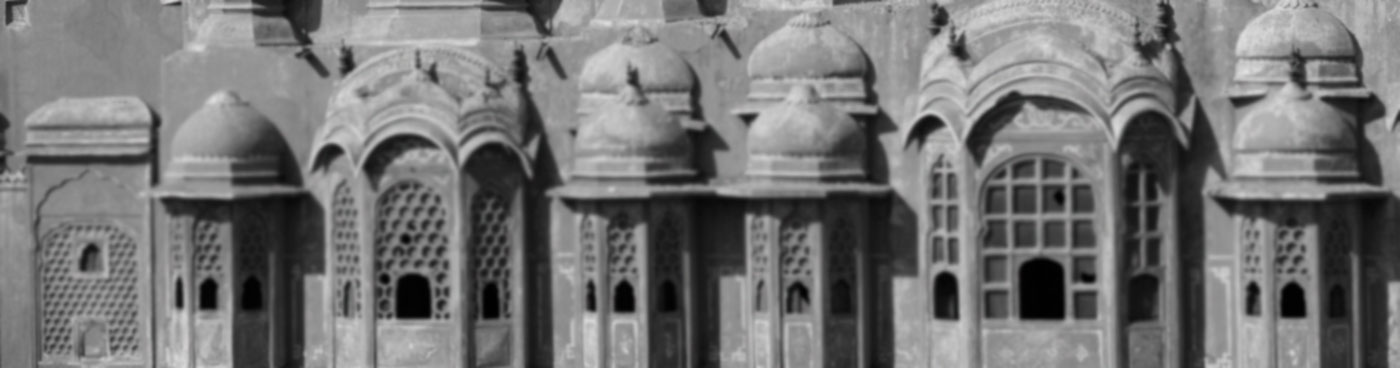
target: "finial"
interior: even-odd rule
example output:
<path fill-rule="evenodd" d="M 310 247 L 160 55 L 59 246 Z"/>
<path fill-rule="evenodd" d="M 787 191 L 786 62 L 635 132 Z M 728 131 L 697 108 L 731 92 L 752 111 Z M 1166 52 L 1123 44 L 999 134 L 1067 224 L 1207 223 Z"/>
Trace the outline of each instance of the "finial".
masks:
<path fill-rule="evenodd" d="M 949 24 L 949 17 L 947 9 L 940 2 L 934 2 L 930 5 L 931 17 L 930 16 L 929 30 L 931 35 L 936 36 L 940 34 L 943 28 Z"/>
<path fill-rule="evenodd" d="M 639 69 L 635 65 L 630 62 L 628 62 L 626 66 L 626 84 L 633 87 L 640 89 L 641 87 L 640 76 Z"/>
<path fill-rule="evenodd" d="M 338 59 L 339 63 L 338 70 L 342 77 L 343 76 L 347 75 L 354 70 L 356 66 L 353 51 L 353 49 L 346 45 L 343 39 L 338 49 Z"/>
<path fill-rule="evenodd" d="M 965 34 L 957 29 L 956 24 L 949 24 L 949 30 L 948 35 L 949 39 L 947 45 L 949 52 L 960 60 L 966 60 L 970 57 L 967 53 L 966 46 Z"/>
<path fill-rule="evenodd" d="M 633 46 L 640 46 L 654 43 L 658 40 L 652 32 L 640 25 L 629 28 L 621 40 L 623 44 Z"/>
<path fill-rule="evenodd" d="M 1175 11 L 1173 6 L 1169 0 L 1159 0 L 1157 4 L 1158 16 L 1156 27 L 1158 39 L 1163 42 L 1170 42 L 1174 41 L 1176 26 L 1174 15 Z"/>
<path fill-rule="evenodd" d="M 629 84 L 624 86 L 619 90 L 618 100 L 625 105 L 634 106 L 638 106 L 647 104 L 649 100 L 645 96 L 638 86 Z"/>
<path fill-rule="evenodd" d="M 817 91 L 810 85 L 803 84 L 801 85 L 795 85 L 791 88 L 789 93 L 785 100 L 786 103 L 793 104 L 813 104 L 821 100 Z"/>
<path fill-rule="evenodd" d="M 208 106 L 224 106 L 245 105 L 246 103 L 243 99 L 234 92 L 230 90 L 220 90 L 215 92 L 206 100 L 205 105 Z"/>
<path fill-rule="evenodd" d="M 814 28 L 826 26 L 830 24 L 830 22 L 821 11 L 808 11 L 794 17 L 787 22 L 787 27 L 800 28 Z"/>

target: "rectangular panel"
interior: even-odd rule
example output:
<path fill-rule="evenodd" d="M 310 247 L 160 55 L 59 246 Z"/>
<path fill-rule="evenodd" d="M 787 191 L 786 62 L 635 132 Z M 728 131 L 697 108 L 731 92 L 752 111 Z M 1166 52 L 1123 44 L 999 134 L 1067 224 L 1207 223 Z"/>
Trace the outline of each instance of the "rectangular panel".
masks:
<path fill-rule="evenodd" d="M 356 320 L 337 318 L 334 323 L 335 332 L 334 341 L 336 354 L 335 359 L 336 363 L 335 367 L 347 367 L 351 368 L 364 367 L 365 347 L 365 342 L 363 338 L 363 327 L 362 322 Z"/>
<path fill-rule="evenodd" d="M 1320 334 L 1305 320 L 1277 322 L 1277 334 L 1278 344 L 1276 348 L 1276 366 L 1280 368 L 1315 368 L 1319 366 L 1317 343 L 1315 337 Z"/>
<path fill-rule="evenodd" d="M 195 339 L 194 343 L 196 366 L 228 366 L 231 362 L 228 339 L 229 335 L 226 328 L 226 324 L 221 321 L 209 319 L 210 320 L 195 320 Z"/>
<path fill-rule="evenodd" d="M 510 365 L 512 354 L 512 342 L 511 325 L 507 323 L 478 323 L 475 332 L 475 367 L 505 367 Z"/>
<path fill-rule="evenodd" d="M 627 319 L 625 320 L 614 320 L 611 329 L 611 343 L 609 347 L 610 354 L 609 355 L 611 366 L 615 368 L 634 368 L 638 366 L 640 352 L 640 348 L 638 338 L 638 324 L 636 320 Z"/>
<path fill-rule="evenodd" d="M 894 321 L 920 321 L 920 323 L 896 323 L 895 328 L 895 355 L 895 368 L 928 368 L 926 352 L 930 346 L 924 331 L 927 324 L 922 322 L 926 320 L 918 290 L 920 283 L 918 277 L 904 276 L 893 276 L 892 281 L 894 304 Z M 832 364 L 829 359 L 828 367 Z"/>
<path fill-rule="evenodd" d="M 958 323 L 934 322 L 929 330 L 929 345 L 923 349 L 930 354 L 930 367 L 937 368 L 957 368 L 964 367 L 964 361 L 965 351 L 967 347 L 965 339 L 961 333 Z"/>
<path fill-rule="evenodd" d="M 753 304 L 745 300 L 744 281 L 744 275 L 720 276 L 716 281 L 717 297 L 713 299 L 716 305 L 718 320 L 710 323 L 718 323 L 717 346 L 720 366 L 726 368 L 748 367 L 749 361 L 747 323 L 744 308 Z"/>
<path fill-rule="evenodd" d="M 583 344 L 583 355 L 584 367 L 589 368 L 595 368 L 599 366 L 599 358 L 600 360 L 599 347 L 598 319 L 596 316 L 588 315 L 583 317 L 583 334 L 582 338 Z"/>
<path fill-rule="evenodd" d="M 1164 368 L 1165 352 L 1164 329 L 1159 326 L 1133 326 L 1128 329 L 1128 352 L 1129 368 Z"/>
<path fill-rule="evenodd" d="M 1102 330 L 1067 330 L 1063 327 L 1041 327 L 1033 329 L 1008 329 L 984 330 L 984 360 L 986 368 L 1018 368 L 1031 367 L 1054 368 L 1108 368 L 1103 364 L 1102 337 Z"/>
<path fill-rule="evenodd" d="M 771 338 L 769 321 L 765 319 L 756 319 L 754 322 L 754 329 L 752 339 L 754 350 L 755 367 L 760 368 L 767 368 L 769 363 L 771 352 Z"/>
<path fill-rule="evenodd" d="M 682 320 L 678 317 L 663 317 L 655 319 L 656 331 L 656 336 L 649 342 L 652 352 L 653 367 L 684 367 L 685 352 Z"/>
<path fill-rule="evenodd" d="M 459 349 L 455 342 L 453 322 L 404 322 L 379 320 L 376 351 L 377 365 L 381 367 L 422 367 L 447 367 L 453 365 L 453 357 Z"/>
<path fill-rule="evenodd" d="M 817 368 L 816 359 L 817 346 L 814 337 L 814 327 L 812 323 L 805 321 L 801 322 L 784 322 L 784 368 Z"/>

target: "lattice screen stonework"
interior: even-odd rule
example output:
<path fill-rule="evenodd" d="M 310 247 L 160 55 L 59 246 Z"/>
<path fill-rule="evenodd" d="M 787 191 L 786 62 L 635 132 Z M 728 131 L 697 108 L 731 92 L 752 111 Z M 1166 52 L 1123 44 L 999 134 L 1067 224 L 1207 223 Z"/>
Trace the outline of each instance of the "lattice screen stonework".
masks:
<path fill-rule="evenodd" d="M 334 291 L 336 315 L 342 317 L 358 317 L 362 308 L 359 292 L 360 288 L 360 261 L 357 225 L 358 210 L 353 193 L 347 182 L 340 182 L 334 191 L 332 201 L 332 246 L 335 253 L 334 267 L 337 283 Z"/>
<path fill-rule="evenodd" d="M 497 318 L 511 318 L 510 306 L 511 294 L 511 264 L 510 203 L 506 198 L 493 191 L 484 190 L 474 195 L 471 203 L 472 233 L 471 245 L 475 248 L 475 280 L 478 293 L 485 293 L 487 284 L 494 284 L 499 295 L 496 299 L 500 313 Z M 476 301 L 479 305 L 477 313 L 479 319 L 487 319 L 483 312 L 488 298 L 480 297 Z"/>
<path fill-rule="evenodd" d="M 395 319 L 395 299 L 394 287 L 399 277 L 409 273 L 421 274 L 427 278 L 432 292 L 432 319 L 441 320 L 450 318 L 449 302 L 450 294 L 447 224 L 447 214 L 442 197 L 437 190 L 418 182 L 406 181 L 394 185 L 380 195 L 378 202 L 375 247 L 376 281 L 376 316 L 380 319 Z"/>
<path fill-rule="evenodd" d="M 65 224 L 49 232 L 43 242 L 41 273 L 43 354 L 48 357 L 69 357 L 78 355 L 73 346 L 72 318 L 92 316 L 105 320 L 111 354 L 115 356 L 133 356 L 140 350 L 137 260 L 137 247 L 133 238 L 115 226 L 102 224 Z M 93 239 L 105 242 L 108 250 L 110 273 L 104 278 L 75 278 L 72 273 L 79 249 Z"/>

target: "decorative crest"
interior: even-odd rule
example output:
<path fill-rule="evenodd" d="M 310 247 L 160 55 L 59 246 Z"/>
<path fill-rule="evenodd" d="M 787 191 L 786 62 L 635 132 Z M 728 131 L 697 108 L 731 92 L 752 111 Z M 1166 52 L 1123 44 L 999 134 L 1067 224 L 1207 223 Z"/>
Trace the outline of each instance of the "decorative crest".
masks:
<path fill-rule="evenodd" d="M 929 31 L 932 36 L 937 36 L 942 32 L 943 28 L 949 25 L 950 19 L 948 11 L 941 3 L 933 2 L 930 6 L 930 11 L 931 15 L 929 23 Z"/>
<path fill-rule="evenodd" d="M 626 66 L 626 83 L 627 85 L 640 90 L 641 86 L 639 70 L 635 65 L 630 62 Z"/>
<path fill-rule="evenodd" d="M 1290 80 L 1295 83 L 1301 85 L 1305 83 L 1306 75 L 1306 60 L 1302 55 L 1301 50 L 1295 47 L 1292 51 L 1289 64 L 1290 68 Z"/>
<path fill-rule="evenodd" d="M 355 59 L 352 48 L 346 45 L 344 40 L 342 38 L 341 44 L 337 50 L 339 64 L 338 69 L 339 73 L 343 76 L 347 75 L 354 70 L 356 66 Z"/>
<path fill-rule="evenodd" d="M 655 35 L 647 29 L 641 26 L 633 26 L 626 32 L 621 40 L 623 44 L 631 46 L 641 46 L 654 43 L 658 40 Z"/>
<path fill-rule="evenodd" d="M 1157 35 L 1158 40 L 1165 43 L 1169 43 L 1175 41 L 1176 33 L 1176 24 L 1174 16 L 1175 12 L 1170 0 L 1159 0 L 1157 4 L 1158 16 L 1156 27 Z"/>

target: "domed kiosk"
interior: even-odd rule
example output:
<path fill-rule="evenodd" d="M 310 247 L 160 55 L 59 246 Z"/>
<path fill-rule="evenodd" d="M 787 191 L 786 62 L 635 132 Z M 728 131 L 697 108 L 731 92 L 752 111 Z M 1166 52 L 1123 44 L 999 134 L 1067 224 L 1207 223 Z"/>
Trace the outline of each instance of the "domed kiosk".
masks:
<path fill-rule="evenodd" d="M 161 254 L 168 259 L 162 263 L 164 288 L 173 292 L 156 308 L 162 340 L 172 350 L 162 356 L 162 365 L 189 366 L 191 358 L 203 364 L 234 366 L 267 364 L 265 352 L 278 349 L 273 343 L 287 328 L 274 322 L 284 319 L 283 279 L 279 255 L 287 234 L 285 213 L 291 213 L 296 197 L 305 192 L 299 187 L 287 184 L 278 169 L 287 149 L 273 122 L 232 91 L 215 92 L 178 130 L 172 143 L 170 166 L 163 184 L 153 192 L 161 200 L 167 219 L 165 236 L 157 236 Z M 208 340 L 203 337 L 235 330 L 242 338 Z"/>
<path fill-rule="evenodd" d="M 1238 244 L 1233 245 L 1237 274 L 1231 284 L 1243 305 L 1233 309 L 1236 355 L 1243 366 L 1284 364 L 1277 352 L 1299 352 L 1291 359 L 1317 366 L 1346 366 L 1362 360 L 1355 331 L 1379 321 L 1366 321 L 1367 314 L 1348 312 L 1348 305 L 1356 305 L 1363 286 L 1360 254 L 1370 253 L 1353 234 L 1363 233 L 1365 208 L 1377 198 L 1390 196 L 1389 191 L 1366 182 L 1360 155 L 1366 153 L 1358 114 L 1371 95 L 1359 82 L 1359 53 L 1346 26 L 1311 0 L 1284 0 L 1249 24 L 1241 34 L 1236 51 L 1239 60 L 1230 94 L 1239 116 L 1231 146 L 1234 158 L 1229 181 L 1207 188 L 1206 193 L 1226 205 L 1236 219 Z"/>
<path fill-rule="evenodd" d="M 587 120 L 589 115 L 598 107 L 607 105 L 628 85 L 631 78 L 635 78 L 638 90 L 647 96 L 648 100 L 662 109 L 679 117 L 682 125 L 688 129 L 701 129 L 704 123 L 692 120 L 694 92 L 697 84 L 693 69 L 681 55 L 658 40 L 655 34 L 639 25 L 630 28 L 619 40 L 587 58 L 578 77 L 581 96 L 578 109 L 580 121 Z"/>
<path fill-rule="evenodd" d="M 869 103 L 870 94 L 865 79 L 870 71 L 868 57 L 859 44 L 835 27 L 822 11 L 810 11 L 794 16 L 781 28 L 761 41 L 750 54 L 748 62 L 748 74 L 751 81 L 747 103 L 734 108 L 734 113 L 744 116 L 756 115 L 766 106 L 782 102 L 794 84 L 812 86 L 821 97 L 843 111 L 859 115 L 874 115 L 879 108 Z"/>

